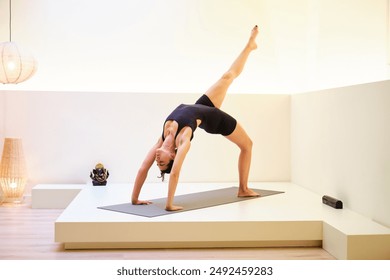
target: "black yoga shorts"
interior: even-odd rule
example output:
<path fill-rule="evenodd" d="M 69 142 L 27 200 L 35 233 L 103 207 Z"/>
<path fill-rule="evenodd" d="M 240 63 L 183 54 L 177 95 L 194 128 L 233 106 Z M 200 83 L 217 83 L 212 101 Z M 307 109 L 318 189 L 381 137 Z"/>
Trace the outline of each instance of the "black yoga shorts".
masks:
<path fill-rule="evenodd" d="M 202 120 L 202 122 L 199 127 L 203 129 L 207 132 L 213 134 L 220 134 L 226 136 L 230 135 L 234 131 L 236 127 L 237 123 L 236 119 L 231 116 L 218 108 L 217 109 L 207 95 L 202 95 L 196 102 L 195 104 L 203 105 L 206 106 L 211 107 L 204 111 L 205 116 Z"/>

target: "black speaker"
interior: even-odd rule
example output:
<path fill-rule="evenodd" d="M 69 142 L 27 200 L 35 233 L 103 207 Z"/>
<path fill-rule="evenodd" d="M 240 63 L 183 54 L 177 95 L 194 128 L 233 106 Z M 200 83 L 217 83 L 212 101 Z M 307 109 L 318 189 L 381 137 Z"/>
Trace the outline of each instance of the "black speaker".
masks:
<path fill-rule="evenodd" d="M 343 209 L 343 205 L 342 201 L 332 197 L 325 195 L 322 198 L 322 202 L 327 205 L 336 209 Z"/>

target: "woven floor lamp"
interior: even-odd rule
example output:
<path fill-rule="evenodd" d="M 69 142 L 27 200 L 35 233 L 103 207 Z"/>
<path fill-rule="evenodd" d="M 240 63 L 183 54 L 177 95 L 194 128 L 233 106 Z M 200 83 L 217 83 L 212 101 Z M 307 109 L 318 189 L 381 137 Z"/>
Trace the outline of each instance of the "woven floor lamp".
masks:
<path fill-rule="evenodd" d="M 22 140 L 13 138 L 5 138 L 3 152 L 0 165 L 0 183 L 3 193 L 4 198 L 4 202 L 13 203 L 21 203 L 23 200 L 24 191 L 27 179 L 26 173 L 26 167 L 22 144 Z"/>

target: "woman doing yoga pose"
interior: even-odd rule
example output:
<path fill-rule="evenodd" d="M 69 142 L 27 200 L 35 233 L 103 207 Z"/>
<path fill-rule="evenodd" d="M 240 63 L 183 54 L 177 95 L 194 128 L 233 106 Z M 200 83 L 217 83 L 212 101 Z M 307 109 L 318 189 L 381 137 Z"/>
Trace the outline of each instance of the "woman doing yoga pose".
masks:
<path fill-rule="evenodd" d="M 214 85 L 192 105 L 181 104 L 169 115 L 165 121 L 162 134 L 159 138 L 157 142 L 148 153 L 141 166 L 137 174 L 132 194 L 132 203 L 136 205 L 146 204 L 150 204 L 150 201 L 139 200 L 139 195 L 150 168 L 155 160 L 163 178 L 165 173 L 170 173 L 168 191 L 168 195 L 166 205 L 166 210 L 171 211 L 181 210 L 182 206 L 175 206 L 173 203 L 181 168 L 186 155 L 190 148 L 194 132 L 198 126 L 207 132 L 213 134 L 221 134 L 234 143 L 240 148 L 240 153 L 238 161 L 239 179 L 239 190 L 237 195 L 240 197 L 257 196 L 260 195 L 248 188 L 248 179 L 251 161 L 252 145 L 252 141 L 239 123 L 232 117 L 219 109 L 222 104 L 228 89 L 235 78 L 239 76 L 242 71 L 250 53 L 258 47 L 255 41 L 258 31 L 259 33 L 257 24 L 252 30 L 249 40 L 245 47 L 230 67 Z"/>

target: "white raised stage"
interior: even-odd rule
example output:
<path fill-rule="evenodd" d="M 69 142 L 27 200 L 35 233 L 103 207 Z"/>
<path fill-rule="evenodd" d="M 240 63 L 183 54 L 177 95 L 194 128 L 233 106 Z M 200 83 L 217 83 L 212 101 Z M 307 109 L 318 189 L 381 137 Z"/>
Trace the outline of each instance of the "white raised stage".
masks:
<path fill-rule="evenodd" d="M 99 209 L 96 207 L 129 202 L 132 189 L 132 184 L 113 184 L 103 187 L 85 186 L 55 222 L 55 241 L 63 243 L 66 249 L 137 248 L 239 247 L 321 246 L 338 259 L 390 259 L 390 229 L 374 222 L 367 218 L 347 209 L 337 210 L 323 204 L 320 196 L 292 183 L 250 183 L 253 188 L 286 192 L 285 193 L 213 207 L 150 218 Z M 177 190 L 177 195 L 193 193 L 234 186 L 232 183 L 180 183 Z M 151 183 L 144 185 L 140 199 L 154 199 L 167 196 L 167 183 Z"/>

